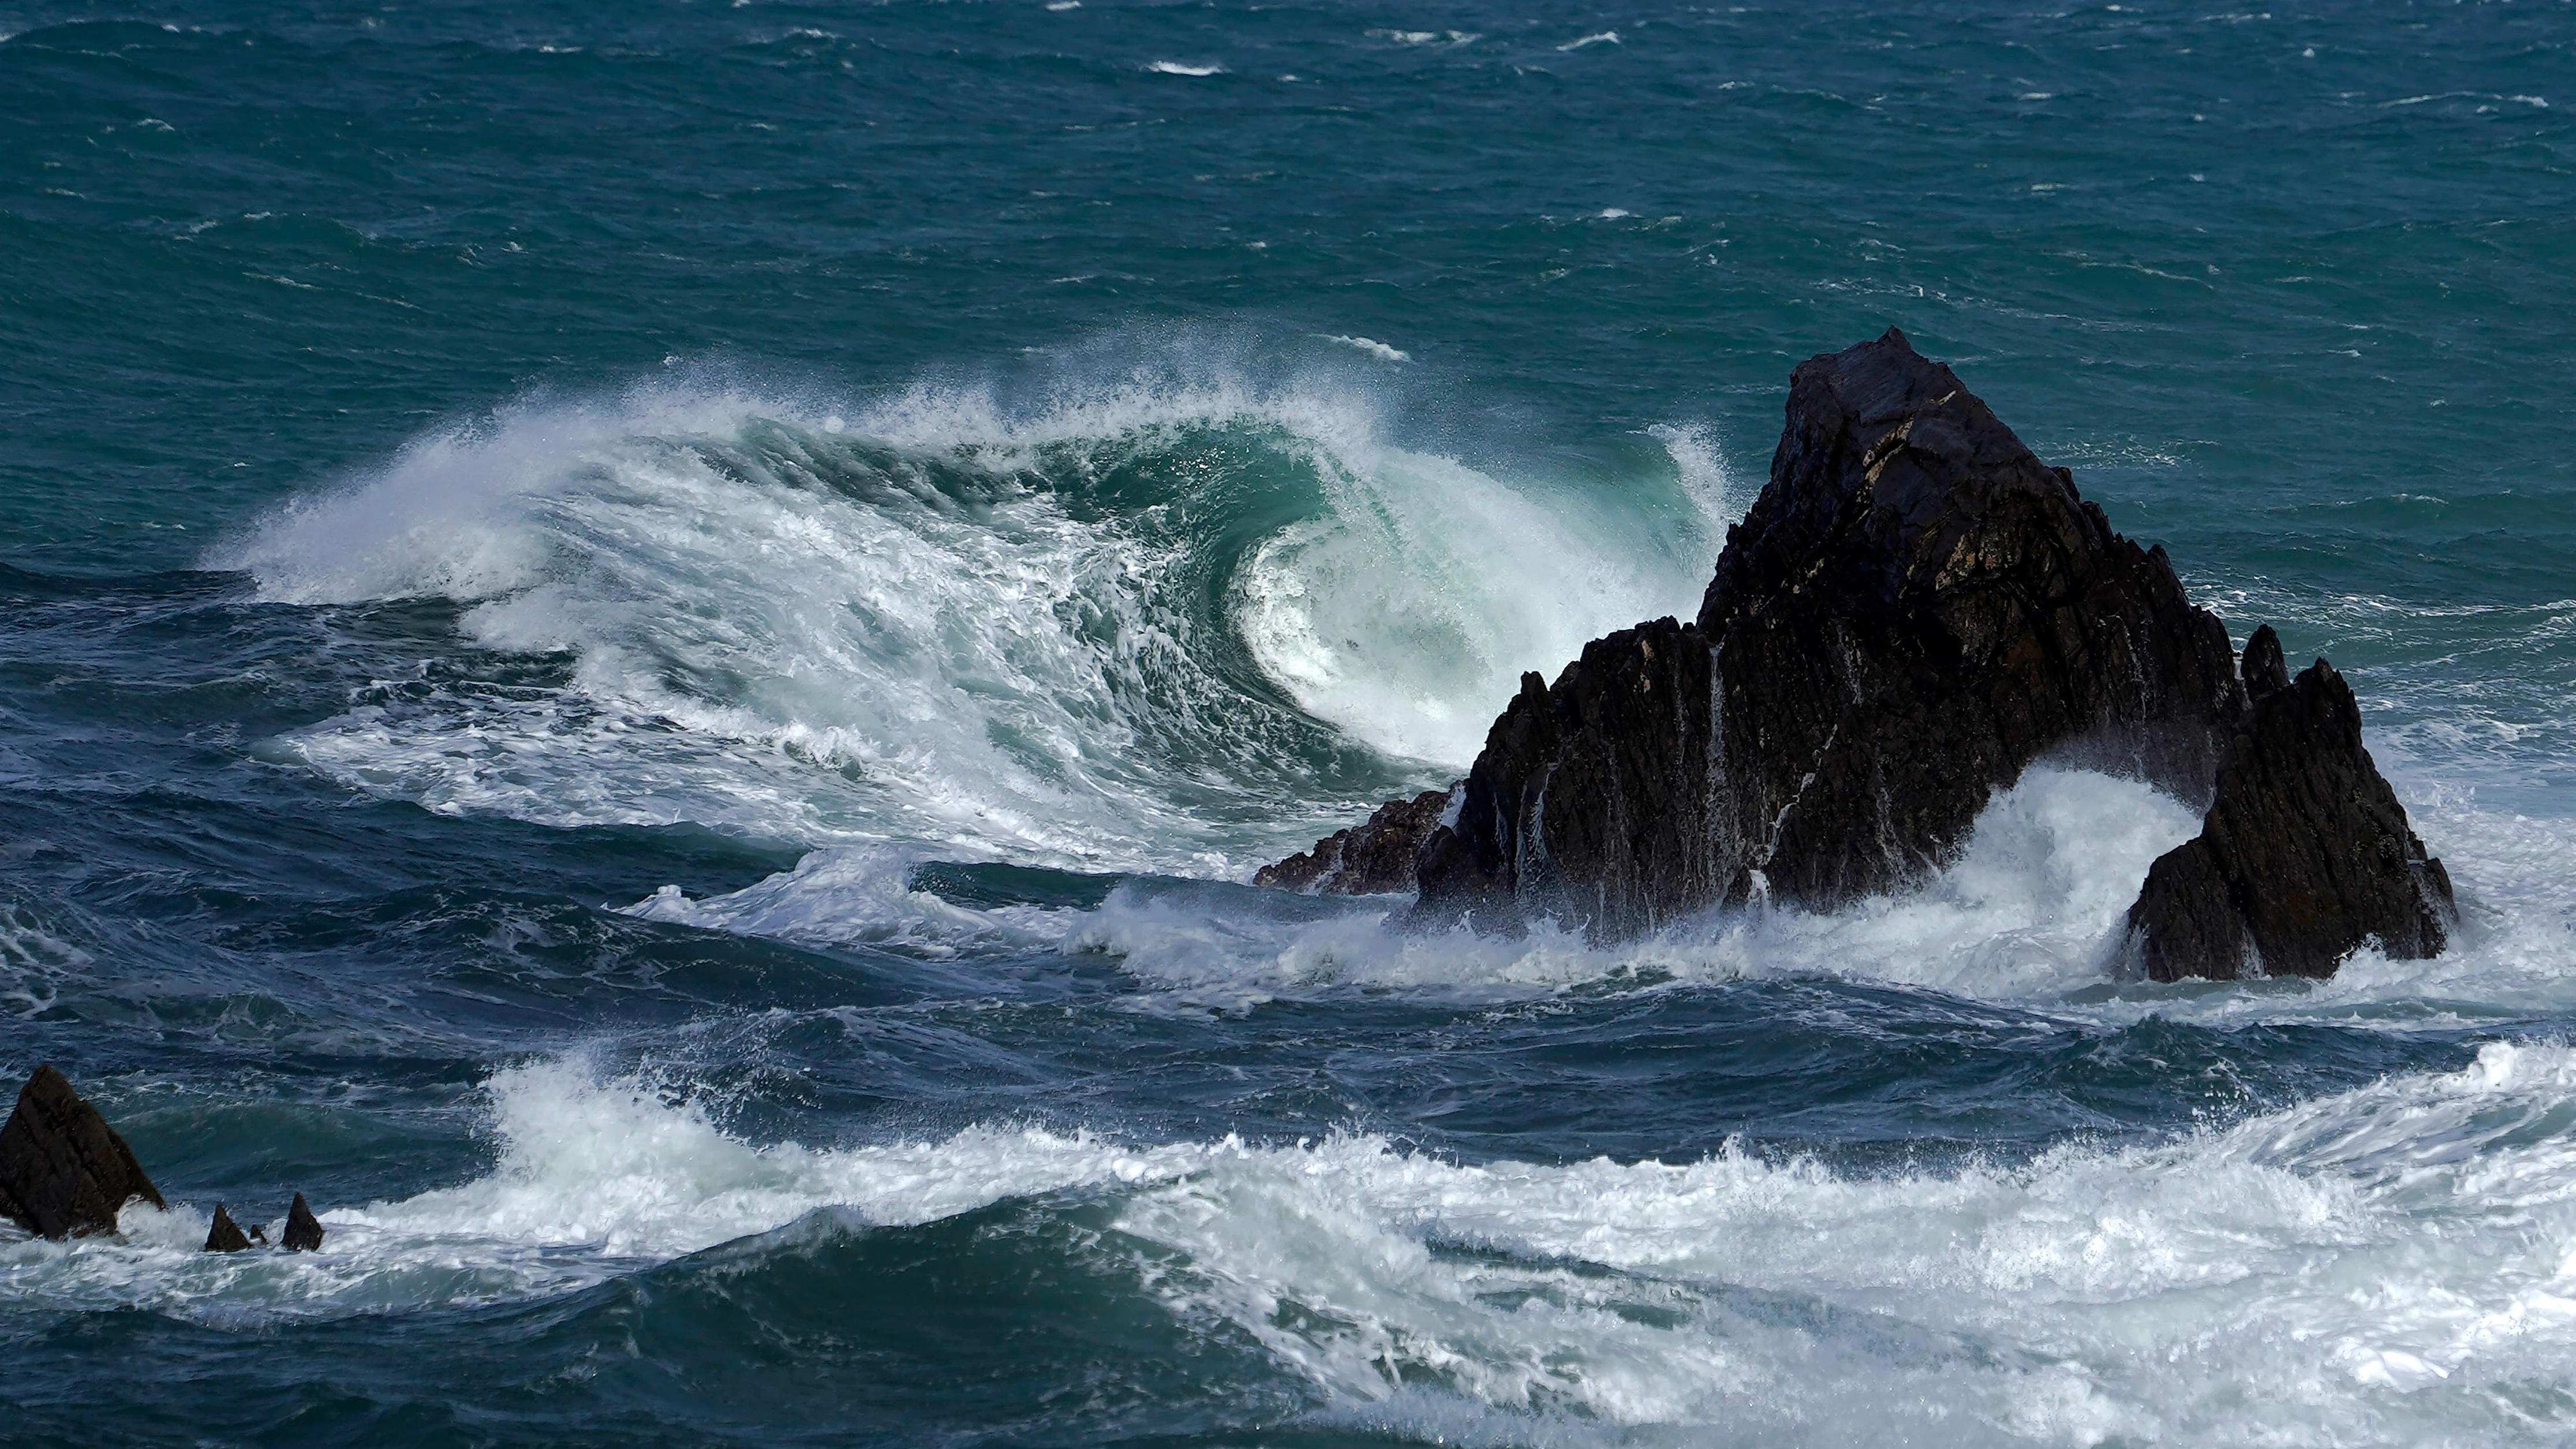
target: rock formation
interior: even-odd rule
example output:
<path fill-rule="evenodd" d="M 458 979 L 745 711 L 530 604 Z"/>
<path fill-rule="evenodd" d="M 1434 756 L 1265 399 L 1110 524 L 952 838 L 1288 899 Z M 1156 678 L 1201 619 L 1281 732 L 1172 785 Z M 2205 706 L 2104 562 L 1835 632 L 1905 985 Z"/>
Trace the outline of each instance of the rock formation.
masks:
<path fill-rule="evenodd" d="M 225 1204 L 218 1202 L 203 1250 L 207 1252 L 243 1252 L 252 1246 L 252 1238 L 230 1217 Z"/>
<path fill-rule="evenodd" d="M 1480 925 L 1515 928 L 1527 913 L 1552 913 L 1605 939 L 1651 929 L 1662 915 L 1687 911 L 1721 899 L 1731 882 L 1728 843 L 1712 817 L 1723 769 L 1711 727 L 1712 654 L 1697 628 L 1666 617 L 1592 641 L 1551 687 L 1533 672 L 1494 725 L 1464 788 L 1458 822 L 1435 830 L 1423 849 L 1415 921 L 1472 918 Z"/>
<path fill-rule="evenodd" d="M 1633 934 L 1670 915 L 1757 896 L 1817 909 L 1915 883 L 1957 852 L 1986 800 L 2042 754 L 2087 749 L 2194 799 L 2207 799 L 2220 732 L 2245 704 L 2224 625 L 2189 603 L 2165 555 L 2119 537 L 2063 470 L 2044 465 L 1945 367 L 1922 358 L 1895 329 L 1876 341 L 1808 360 L 1793 372 L 1785 427 L 1764 492 L 1730 536 L 1695 623 L 1657 620 L 1594 642 L 1549 685 L 1532 674 L 1496 723 L 1466 783 L 1456 825 L 1436 830 L 1422 849 L 1416 921 L 1510 928 L 1543 913 L 1603 941 Z"/>
<path fill-rule="evenodd" d="M 322 1246 L 325 1234 L 302 1193 L 298 1192 L 294 1196 L 280 1240 L 281 1245 L 288 1251 L 316 1251 Z"/>
<path fill-rule="evenodd" d="M 2322 658 L 2290 682 L 2277 638 L 2268 626 L 2257 630 L 2244 655 L 2244 680 L 2253 703 L 2227 743 L 2203 832 L 2155 861 L 2128 920 L 2147 975 L 2165 982 L 2189 976 L 2229 979 L 2258 974 L 2328 977 L 2351 950 L 2374 938 L 2394 959 L 2426 958 L 2442 950 L 2454 907 L 2451 883 L 2439 860 L 2430 857 L 2362 742 L 2357 704 L 2344 679 Z"/>
<path fill-rule="evenodd" d="M 1402 802 L 1255 878 L 1305 890 L 1398 890 L 1403 860 L 1415 861 L 1414 925 L 1513 930 L 1544 916 L 1602 943 L 1638 934 L 1673 916 L 1755 898 L 1822 910 L 1917 883 L 1956 856 L 1992 794 L 2043 756 L 2118 770 L 2210 807 L 2202 836 L 2157 861 L 2130 918 L 2133 943 L 2150 975 L 2329 974 L 2356 945 L 2374 938 L 2394 956 L 2429 956 L 2443 947 L 2452 890 L 2363 748 L 2351 691 L 2323 660 L 2292 682 L 2276 633 L 2258 628 L 2239 663 L 2220 620 L 2189 603 L 2165 554 L 2117 535 L 2064 469 L 2045 466 L 1959 380 L 1892 329 L 1876 341 L 1809 359 L 1793 372 L 1785 426 L 1764 491 L 1729 537 L 1695 621 L 1654 620 L 1594 641 L 1551 682 L 1528 673 L 1459 788 Z"/>
<path fill-rule="evenodd" d="M 1252 883 L 1309 894 L 1365 895 L 1410 892 L 1416 888 L 1418 854 L 1424 841 L 1439 824 L 1451 792 L 1434 790 L 1381 806 L 1367 821 L 1319 840 L 1311 850 L 1259 869 Z"/>
<path fill-rule="evenodd" d="M 40 1064 L 23 1087 L 11 1117 L 0 1128 L 0 1213 L 30 1232 L 54 1239 L 117 1231 L 119 1209 L 138 1196 L 158 1208 L 167 1205 L 122 1138 L 53 1066 Z"/>

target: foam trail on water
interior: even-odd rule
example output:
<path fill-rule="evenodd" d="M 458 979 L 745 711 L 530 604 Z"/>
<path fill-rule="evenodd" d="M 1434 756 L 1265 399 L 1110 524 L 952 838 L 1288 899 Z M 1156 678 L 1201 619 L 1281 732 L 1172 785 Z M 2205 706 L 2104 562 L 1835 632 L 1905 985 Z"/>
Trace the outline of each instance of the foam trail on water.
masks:
<path fill-rule="evenodd" d="M 624 909 L 639 918 L 738 933 L 820 943 L 865 943 L 941 959 L 972 950 L 1050 951 L 1062 940 L 1068 911 L 1032 907 L 966 908 L 911 886 L 912 871 L 921 863 L 914 853 L 873 846 L 826 848 L 809 853 L 793 868 L 742 890 L 694 900 L 672 885 Z"/>
<path fill-rule="evenodd" d="M 642 385 L 611 399 L 522 403 L 418 439 L 385 469 L 297 501 L 208 560 L 252 573 L 264 598 L 312 605 L 423 597 L 452 600 L 469 653 L 375 684 L 344 714 L 285 742 L 318 769 L 361 789 L 453 812 L 495 812 L 553 824 L 694 822 L 814 843 L 879 842 L 1050 863 L 1230 875 L 1306 840 L 1345 811 L 1463 765 L 1523 668 L 1553 668 L 1595 633 L 1689 604 L 1705 571 L 1706 522 L 1631 506 L 1617 492 L 1514 481 L 1383 440 L 1371 394 L 1328 373 L 1260 384 L 1224 364 L 1182 361 L 1068 376 L 1038 395 L 925 382 L 862 407 L 681 380 Z"/>
<path fill-rule="evenodd" d="M 1360 903 L 1322 920 L 1207 891 L 1132 883 L 1113 892 L 1100 910 L 1074 921 L 1065 948 L 1109 952 L 1148 985 L 1181 1001 L 1229 1007 L 1359 987 L 1527 998 L 1610 981 L 1658 987 L 1797 976 L 1830 977 L 1923 989 L 2117 1026 L 2156 1016 L 2217 1026 L 2308 1021 L 2403 1030 L 2452 1029 L 2576 1011 L 2576 892 L 2564 869 L 2576 846 L 2564 823 L 2487 811 L 2432 790 L 2414 791 L 2416 824 L 2461 887 L 2463 916 L 2448 950 L 2430 961 L 2393 961 L 2366 944 L 2330 979 L 2160 985 L 2124 976 L 2126 915 L 2153 860 L 2200 830 L 2191 808 L 2132 779 L 2041 765 L 1987 806 L 1960 858 L 1918 890 L 1867 899 L 1837 911 L 1720 910 L 1605 948 L 1544 925 L 1517 939 L 1388 930 L 1383 906 Z"/>
<path fill-rule="evenodd" d="M 2461 1071 L 2411 1074 L 2166 1142 L 2109 1150 L 2073 1143 L 2019 1166 L 1865 1176 L 1731 1149 L 1700 1161 L 1458 1164 L 1357 1135 L 1286 1146 L 1222 1140 L 1142 1146 L 1007 1126 L 839 1150 L 745 1143 L 653 1082 L 550 1061 L 499 1074 L 490 1085 L 498 1163 L 476 1180 L 395 1202 L 325 1211 L 325 1252 L 204 1255 L 198 1209 L 130 1210 L 125 1238 L 0 1244 L 0 1296 L 49 1304 L 132 1305 L 220 1322 L 555 1295 L 833 1208 L 856 1224 L 922 1224 L 1015 1196 L 1075 1192 L 1110 1201 L 1112 1258 L 1182 1322 L 1228 1321 L 1358 1424 L 1595 1443 L 1643 1427 L 1717 1428 L 1776 1442 L 1840 1442 L 1866 1426 L 1898 1426 L 1919 1443 L 2398 1442 L 2567 1428 L 2553 1385 L 2576 1342 L 2576 1054 L 2561 1046 L 2496 1044 Z M 1151 1260 L 1115 1250 L 1120 1237 L 1164 1250 Z"/>
<path fill-rule="evenodd" d="M 1123 888 L 1079 927 L 1069 946 L 1112 952 L 1142 978 L 1182 993 L 1290 994 L 1337 986 L 1435 988 L 1524 995 L 1619 979 L 1687 983 L 1804 974 L 1856 977 L 1991 999 L 2055 1001 L 2072 989 L 2108 981 L 2127 909 L 2151 860 L 2198 831 L 2189 808 L 2135 780 L 2042 766 L 1988 805 L 1960 859 L 1918 891 L 1866 900 L 1840 912 L 1718 911 L 1614 948 L 1589 946 L 1577 935 L 1543 927 L 1522 938 L 1479 937 L 1463 930 L 1425 935 L 1382 930 L 1374 909 L 1315 923 L 1234 915 L 1186 892 Z"/>
<path fill-rule="evenodd" d="M 910 888 L 908 857 L 829 851 L 747 890 L 693 902 L 671 890 L 629 908 L 655 918 L 804 940 L 885 942 L 936 956 L 985 946 L 1112 955 L 1154 999 L 1174 1008 L 1243 1010 L 1277 998 L 1388 990 L 1525 999 L 1613 981 L 1651 988 L 1795 976 L 1830 977 L 1930 990 L 2117 1026 L 2156 1016 L 2215 1025 L 2316 1021 L 2394 1029 L 2452 1028 L 2576 1010 L 2576 896 L 2563 867 L 2576 845 L 2561 823 L 2490 812 L 2430 789 L 2417 793 L 2416 823 L 2460 883 L 2464 915 L 2450 948 L 2432 961 L 2393 961 L 2365 946 L 2331 980 L 2159 985 L 2123 976 L 2126 914 L 2152 861 L 2200 830 L 2191 808 L 2134 779 L 2041 765 L 1988 805 L 1960 858 L 1920 888 L 1820 914 L 1791 909 L 1715 911 L 1618 946 L 1595 946 L 1545 923 L 1517 938 L 1392 930 L 1384 901 L 1309 901 L 1214 884 L 1142 879 L 1118 887 L 1097 910 L 962 907 Z"/>

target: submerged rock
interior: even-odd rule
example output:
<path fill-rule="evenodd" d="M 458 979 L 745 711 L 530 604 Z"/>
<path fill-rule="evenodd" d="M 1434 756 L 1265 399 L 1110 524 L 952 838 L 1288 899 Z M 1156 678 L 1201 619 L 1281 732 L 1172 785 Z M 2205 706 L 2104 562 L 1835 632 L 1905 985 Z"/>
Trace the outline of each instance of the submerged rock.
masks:
<path fill-rule="evenodd" d="M 1423 849 L 1415 921 L 1512 927 L 1545 913 L 1602 941 L 1632 935 L 1671 915 L 1756 896 L 1817 909 L 1916 883 L 1957 853 L 1985 802 L 2043 753 L 2090 750 L 2191 799 L 2207 799 L 2221 731 L 2245 705 L 2223 624 L 2189 603 L 2165 555 L 2118 536 L 2062 469 L 2046 466 L 1952 374 L 1892 329 L 1876 341 L 1811 359 L 1794 370 L 1785 426 L 1763 493 L 1729 538 L 1695 623 L 1657 620 L 1594 642 L 1549 685 L 1532 674 L 1496 723 L 1466 783 L 1456 825 L 1435 830 Z"/>
<path fill-rule="evenodd" d="M 55 1239 L 117 1231 L 119 1211 L 128 1200 L 140 1198 L 157 1208 L 167 1205 L 121 1137 L 54 1067 L 40 1064 L 23 1087 L 11 1117 L 0 1128 L 0 1212 L 28 1231 Z"/>
<path fill-rule="evenodd" d="M 1381 806 L 1367 821 L 1319 840 L 1311 850 L 1259 869 L 1252 884 L 1311 894 L 1366 895 L 1410 892 L 1416 888 L 1417 860 L 1423 842 L 1439 824 L 1452 792 L 1435 789 Z"/>
<path fill-rule="evenodd" d="M 218 1202 L 203 1250 L 207 1252 L 233 1252 L 244 1251 L 252 1247 L 252 1238 L 230 1217 L 225 1204 Z"/>
<path fill-rule="evenodd" d="M 2148 976 L 2164 982 L 2192 976 L 2225 979 L 2261 974 L 2329 977 L 2352 950 L 2374 938 L 2393 959 L 2427 959 L 2443 949 L 2455 903 L 2447 873 L 2411 830 L 2405 812 L 2363 745 L 2357 703 L 2345 680 L 2323 658 L 2288 682 L 2277 638 L 2266 626 L 2247 645 L 2243 675 L 2254 702 L 2229 740 L 2201 835 L 2156 860 L 2127 919 Z"/>
<path fill-rule="evenodd" d="M 325 1233 L 303 1196 L 299 1191 L 294 1196 L 279 1243 L 288 1251 L 315 1251 L 322 1246 Z"/>

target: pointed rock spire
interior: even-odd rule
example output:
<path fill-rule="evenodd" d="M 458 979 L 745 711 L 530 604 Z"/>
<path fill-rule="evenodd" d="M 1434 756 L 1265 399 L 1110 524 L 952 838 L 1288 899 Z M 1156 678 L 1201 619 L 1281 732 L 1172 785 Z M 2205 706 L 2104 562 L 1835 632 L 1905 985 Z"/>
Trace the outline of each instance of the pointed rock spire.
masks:
<path fill-rule="evenodd" d="M 2096 746 L 2181 795 L 2206 797 L 2219 730 L 2243 709 L 2237 664 L 2222 622 L 2189 602 L 2165 554 L 2119 536 L 2063 469 L 2043 464 L 1959 378 L 1892 329 L 1876 341 L 1809 359 L 1792 373 L 1784 428 L 1764 491 L 1729 536 L 1695 622 L 1652 621 L 1595 641 L 1550 684 L 1533 674 L 1490 731 L 1453 818 L 1421 848 L 1417 924 L 1499 926 L 1545 914 L 1603 941 L 1633 936 L 1674 915 L 1757 897 L 1820 911 L 1915 884 L 1958 854 L 1989 798 L 2046 753 Z"/>
<path fill-rule="evenodd" d="M 2249 700 L 2257 700 L 2288 687 L 2290 682 L 2283 649 L 2275 630 L 2268 624 L 2258 627 L 2249 638 L 2242 657 L 2241 674 Z"/>
<path fill-rule="evenodd" d="M 0 1128 L 0 1212 L 28 1231 L 55 1239 L 117 1231 L 119 1211 L 127 1201 L 138 1197 L 159 1208 L 167 1205 L 122 1138 L 53 1066 L 41 1064 L 23 1087 L 11 1116 Z"/>
<path fill-rule="evenodd" d="M 2452 885 L 2441 862 L 2430 856 L 2363 744 L 2357 702 L 2342 676 L 2321 658 L 2295 679 L 2260 695 L 2232 736 L 2201 835 L 2156 860 L 2127 919 L 2148 975 L 2159 981 L 2263 975 L 2330 976 L 2352 950 L 2374 939 L 2391 959 L 2423 959 L 2442 951 L 2455 910 Z M 2248 644 L 2246 677 L 2253 686 L 2257 651 Z"/>
<path fill-rule="evenodd" d="M 322 1246 L 325 1233 L 303 1196 L 299 1191 L 294 1197 L 281 1238 L 281 1245 L 290 1251 L 315 1251 Z"/>
<path fill-rule="evenodd" d="M 251 1240 L 229 1214 L 225 1204 L 218 1202 L 203 1251 L 228 1253 L 247 1250 L 251 1245 Z"/>

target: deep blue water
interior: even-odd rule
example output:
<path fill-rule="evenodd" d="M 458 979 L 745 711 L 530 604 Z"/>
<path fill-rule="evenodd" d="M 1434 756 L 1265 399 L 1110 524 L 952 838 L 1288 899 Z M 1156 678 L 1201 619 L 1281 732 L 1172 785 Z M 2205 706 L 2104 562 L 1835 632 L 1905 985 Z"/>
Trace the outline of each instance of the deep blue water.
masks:
<path fill-rule="evenodd" d="M 174 1205 L 72 1246 L 0 1239 L 0 1444 L 2558 1444 L 2576 1418 L 2576 482 L 2564 436 L 2576 347 L 2576 7 L 2561 3 L 2015 7 L 965 4 L 0 7 L 0 1075 L 55 1061 L 121 1126 Z M 2353 679 L 2376 755 L 2464 895 L 2459 941 L 2433 963 L 2354 958 L 2334 981 L 2157 987 L 2115 979 L 2113 923 L 2191 812 L 2124 780 L 2037 770 L 1930 889 L 1829 917 L 1721 914 L 1622 949 L 1389 934 L 1385 901 L 1309 901 L 1243 886 L 1254 866 L 1463 767 L 1516 679 L 1639 617 L 1688 612 L 1765 470 L 1791 365 L 1895 325 L 1944 361 L 2242 633 L 2264 621 Z M 273 1222 L 301 1189 L 331 1232 L 319 1255 L 197 1255 L 214 1203 Z"/>

